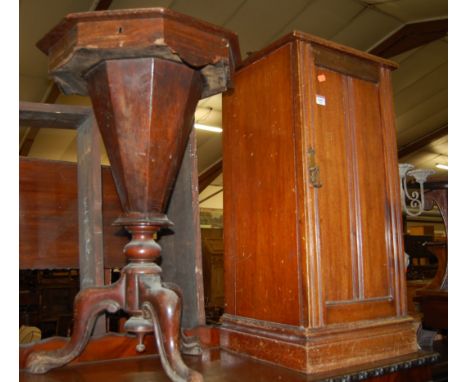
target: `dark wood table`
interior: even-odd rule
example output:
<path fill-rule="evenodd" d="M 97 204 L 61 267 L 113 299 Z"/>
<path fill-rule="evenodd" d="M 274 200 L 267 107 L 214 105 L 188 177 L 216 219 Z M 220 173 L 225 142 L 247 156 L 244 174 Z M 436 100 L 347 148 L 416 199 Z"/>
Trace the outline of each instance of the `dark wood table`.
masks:
<path fill-rule="evenodd" d="M 384 361 L 370 363 L 363 366 L 344 369 L 330 374 L 324 373 L 308 376 L 304 374 L 264 362 L 255 360 L 239 355 L 214 348 L 210 350 L 205 350 L 202 357 L 195 357 L 185 356 L 184 360 L 189 367 L 202 373 L 205 381 L 244 382 L 261 382 L 284 381 L 293 382 L 326 381 L 403 381 L 426 381 L 431 380 L 431 364 L 437 361 L 439 356 L 435 353 L 427 352 L 421 352 Z M 36 375 L 20 372 L 20 382 L 52 382 L 57 381 L 80 382 L 103 381 L 124 382 L 169 381 L 159 361 L 157 356 L 140 356 L 121 360 L 76 364 L 53 370 L 44 375 Z"/>

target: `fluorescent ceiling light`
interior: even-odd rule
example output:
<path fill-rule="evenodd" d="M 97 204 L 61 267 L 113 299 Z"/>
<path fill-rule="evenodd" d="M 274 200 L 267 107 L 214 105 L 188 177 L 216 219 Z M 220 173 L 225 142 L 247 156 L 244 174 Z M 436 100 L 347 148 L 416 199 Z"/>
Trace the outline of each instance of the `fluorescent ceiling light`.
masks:
<path fill-rule="evenodd" d="M 195 122 L 194 126 L 196 129 L 208 131 L 213 132 L 220 133 L 222 132 L 222 128 L 214 126 L 210 126 L 196 123 Z"/>
<path fill-rule="evenodd" d="M 440 169 L 448 170 L 448 165 L 437 163 L 436 163 L 435 167 L 439 168 Z"/>

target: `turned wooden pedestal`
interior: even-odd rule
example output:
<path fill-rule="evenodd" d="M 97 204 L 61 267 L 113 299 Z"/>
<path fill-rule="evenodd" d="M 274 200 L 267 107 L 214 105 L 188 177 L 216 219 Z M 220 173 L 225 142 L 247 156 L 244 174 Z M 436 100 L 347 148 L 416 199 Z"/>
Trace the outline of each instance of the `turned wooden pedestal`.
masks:
<path fill-rule="evenodd" d="M 181 353 L 200 354 L 200 348 L 195 340 L 185 337 L 180 330 L 182 294 L 178 286 L 161 282 L 161 269 L 155 262 L 162 250 L 153 238 L 161 228 L 172 226 L 165 213 L 193 123 L 193 115 L 199 99 L 225 90 L 230 87 L 230 78 L 239 56 L 236 36 L 225 30 L 164 9 L 150 9 L 97 12 L 71 14 L 38 43 L 39 48 L 49 55 L 49 72 L 65 94 L 89 95 L 111 164 L 111 169 L 124 213 L 114 224 L 123 226 L 132 236 L 132 240 L 124 247 L 124 253 L 129 263 L 122 271 L 122 277 L 109 287 L 89 288 L 80 292 L 75 301 L 73 336 L 65 347 L 56 351 L 31 353 L 27 360 L 27 370 L 33 373 L 42 373 L 70 362 L 83 350 L 89 338 L 97 315 L 104 311 L 114 312 L 122 308 L 131 315 L 124 328 L 139 338 L 138 351 L 144 351 L 143 336 L 153 332 L 164 371 L 173 381 L 202 380 L 201 375 L 187 367 L 181 357 Z"/>

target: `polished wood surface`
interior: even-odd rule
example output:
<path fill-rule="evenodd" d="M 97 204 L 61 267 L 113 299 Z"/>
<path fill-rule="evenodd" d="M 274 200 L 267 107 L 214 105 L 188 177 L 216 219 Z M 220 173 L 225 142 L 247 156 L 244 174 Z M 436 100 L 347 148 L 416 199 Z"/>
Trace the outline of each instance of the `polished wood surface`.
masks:
<path fill-rule="evenodd" d="M 202 357 L 184 357 L 185 362 L 192 368 L 203 373 L 205 381 L 234 382 L 243 381 L 247 382 L 272 381 L 304 382 L 321 381 L 334 382 L 364 380 L 370 382 L 423 382 L 431 380 L 431 369 L 430 364 L 434 362 L 435 357 L 429 354 L 421 353 L 387 360 L 387 362 L 380 362 L 365 364 L 361 369 L 351 368 L 339 370 L 333 374 L 327 373 L 307 376 L 297 372 L 266 363 L 253 360 L 227 352 L 215 350 L 205 350 Z M 158 358 L 154 355 L 115 361 L 76 364 L 52 371 L 46 375 L 31 375 L 20 371 L 19 378 L 20 382 L 70 381 L 93 382 L 108 380 L 117 382 L 150 381 L 170 381 L 164 373 Z"/>
<path fill-rule="evenodd" d="M 75 163 L 46 160 L 20 157 L 19 165 L 20 191 L 19 195 L 20 205 L 19 245 L 20 261 L 20 269 L 46 269 L 79 268 L 77 176 L 77 167 Z M 105 165 L 102 169 L 104 267 L 109 268 L 125 266 L 125 259 L 122 253 L 122 246 L 128 242 L 127 235 L 118 227 L 112 226 L 112 222 L 120 215 L 122 211 L 109 167 Z"/>
<path fill-rule="evenodd" d="M 223 168 L 224 192 L 225 291 L 226 301 L 226 311 L 233 314 L 292 325 L 301 325 L 301 319 L 298 313 L 301 308 L 300 288 L 297 279 L 300 259 L 296 248 L 291 248 L 291 243 L 296 241 L 298 226 L 296 207 L 295 157 L 290 154 L 294 152 L 293 112 L 291 100 L 293 96 L 292 77 L 290 66 L 290 47 L 286 46 L 271 55 L 269 60 L 260 60 L 253 65 L 251 70 L 242 70 L 235 75 L 236 89 L 232 95 L 223 99 Z M 259 97 L 258 88 L 263 92 Z M 281 309 L 276 305 L 281 301 Z"/>
<path fill-rule="evenodd" d="M 185 65 L 165 60 L 150 58 L 112 60 L 105 61 L 92 69 L 88 77 L 90 82 L 89 91 L 93 106 L 108 154 L 118 193 L 125 213 L 120 220 L 122 226 L 127 221 L 155 222 L 163 226 L 171 225 L 164 213 L 178 172 L 193 123 L 193 117 L 196 105 L 201 95 L 202 79 L 198 72 Z M 162 95 L 172 93 L 172 97 Z"/>
<path fill-rule="evenodd" d="M 236 89 L 223 95 L 223 153 L 226 314 L 222 318 L 221 343 L 222 347 L 309 373 L 411 353 L 417 349 L 415 330 L 417 325 L 407 314 L 396 148 L 390 73 L 395 66 L 388 61 L 295 31 L 247 59 L 235 74 Z"/>
<path fill-rule="evenodd" d="M 108 333 L 91 338 L 88 345 L 79 356 L 70 362 L 71 365 L 97 361 L 105 361 L 135 357 L 147 357 L 148 355 L 157 354 L 157 350 L 155 344 L 154 335 L 150 334 L 144 337 L 143 342 L 146 348 L 144 352 L 139 352 L 135 349 L 138 343 L 137 337 L 126 334 Z M 35 343 L 20 345 L 19 352 L 19 370 L 26 368 L 26 361 L 30 353 L 41 350 L 56 350 L 61 348 L 69 342 L 69 338 L 61 337 L 52 337 L 45 340 Z M 205 326 L 200 326 L 183 332 L 188 336 L 196 336 L 200 341 L 204 349 L 219 348 L 219 329 L 215 327 Z"/>

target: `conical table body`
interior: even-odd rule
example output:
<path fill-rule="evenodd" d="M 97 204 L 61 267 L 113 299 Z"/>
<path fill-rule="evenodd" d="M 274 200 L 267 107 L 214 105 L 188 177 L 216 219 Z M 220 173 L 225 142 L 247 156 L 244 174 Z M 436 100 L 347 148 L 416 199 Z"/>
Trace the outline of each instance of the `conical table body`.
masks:
<path fill-rule="evenodd" d="M 89 83 L 89 90 L 96 116 L 111 163 L 111 168 L 125 215 L 116 222 L 123 225 L 146 224 L 165 226 L 171 224 L 164 213 L 183 155 L 193 123 L 193 115 L 202 90 L 202 80 L 199 72 L 183 64 L 155 58 L 142 58 L 105 61 L 93 68 L 88 75 Z"/>

